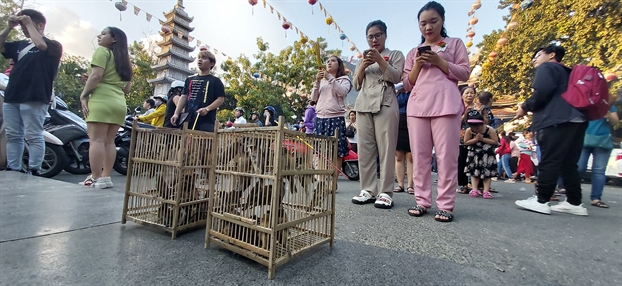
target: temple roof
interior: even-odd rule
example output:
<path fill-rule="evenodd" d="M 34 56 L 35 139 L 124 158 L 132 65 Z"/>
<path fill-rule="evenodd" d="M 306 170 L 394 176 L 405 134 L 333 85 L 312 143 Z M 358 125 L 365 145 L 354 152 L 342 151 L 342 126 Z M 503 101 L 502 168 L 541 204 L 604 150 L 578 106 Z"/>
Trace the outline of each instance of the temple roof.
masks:
<path fill-rule="evenodd" d="M 189 31 L 193 31 L 195 27 L 191 27 L 183 21 L 180 20 L 180 19 L 173 17 L 175 18 L 170 18 L 165 21 L 165 25 L 167 24 L 171 24 L 178 25 Z"/>
<path fill-rule="evenodd" d="M 159 63 L 155 65 L 152 66 L 152 69 L 158 71 L 166 69 L 171 69 L 176 70 L 189 75 L 192 74 L 196 73 L 195 72 L 185 67 L 180 66 L 173 64 L 169 63 L 171 62 L 168 62 L 164 63 Z"/>
<path fill-rule="evenodd" d="M 190 52 L 194 51 L 195 47 L 191 47 L 186 41 L 182 40 L 175 35 L 174 34 L 171 38 L 170 36 L 170 41 L 163 40 L 156 43 L 159 46 L 165 46 L 170 45 L 172 44 Z"/>
<path fill-rule="evenodd" d="M 183 8 L 177 6 L 173 9 L 169 11 L 164 13 L 164 15 L 165 17 L 170 15 L 172 14 L 188 21 L 188 22 L 192 22 L 194 18 L 188 15 Z"/>
<path fill-rule="evenodd" d="M 165 57 L 170 55 L 187 61 L 190 62 L 194 62 L 195 58 L 190 56 L 173 51 L 169 49 L 168 51 L 164 51 L 157 54 L 158 57 Z"/>

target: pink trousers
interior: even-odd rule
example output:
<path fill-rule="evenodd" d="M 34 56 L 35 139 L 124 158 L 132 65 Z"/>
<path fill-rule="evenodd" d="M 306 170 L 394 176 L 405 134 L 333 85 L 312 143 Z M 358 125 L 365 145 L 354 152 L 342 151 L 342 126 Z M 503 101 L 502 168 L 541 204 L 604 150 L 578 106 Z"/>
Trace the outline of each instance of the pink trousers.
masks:
<path fill-rule="evenodd" d="M 457 166 L 459 153 L 460 135 L 460 115 L 447 115 L 449 116 L 431 117 L 407 117 L 410 143 L 413 159 L 413 177 L 416 201 L 417 204 L 430 209 L 432 202 L 432 188 L 431 175 L 432 149 L 434 146 L 438 168 L 438 177 L 436 202 L 438 210 L 453 210 L 455 204 L 458 170 Z"/>

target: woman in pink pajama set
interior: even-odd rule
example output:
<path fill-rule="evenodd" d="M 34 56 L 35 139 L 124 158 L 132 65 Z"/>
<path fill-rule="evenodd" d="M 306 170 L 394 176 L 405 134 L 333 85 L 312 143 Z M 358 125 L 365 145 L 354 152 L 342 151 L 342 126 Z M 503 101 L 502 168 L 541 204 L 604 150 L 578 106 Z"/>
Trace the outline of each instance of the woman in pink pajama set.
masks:
<path fill-rule="evenodd" d="M 410 216 L 423 216 L 432 205 L 432 189 L 431 176 L 432 148 L 435 148 L 438 164 L 437 209 L 435 220 L 443 222 L 452 222 L 457 183 L 457 166 L 459 153 L 461 118 L 464 108 L 460 92 L 457 85 L 458 81 L 465 81 L 469 79 L 470 69 L 467 51 L 463 42 L 458 38 L 449 38 L 444 27 L 445 10 L 438 2 L 430 1 L 418 13 L 419 27 L 422 34 L 422 44 L 408 52 L 404 69 L 404 88 L 411 91 L 407 109 L 409 136 L 413 157 L 416 206 L 407 210 Z M 431 46 L 431 51 L 418 52 L 418 47 Z"/>

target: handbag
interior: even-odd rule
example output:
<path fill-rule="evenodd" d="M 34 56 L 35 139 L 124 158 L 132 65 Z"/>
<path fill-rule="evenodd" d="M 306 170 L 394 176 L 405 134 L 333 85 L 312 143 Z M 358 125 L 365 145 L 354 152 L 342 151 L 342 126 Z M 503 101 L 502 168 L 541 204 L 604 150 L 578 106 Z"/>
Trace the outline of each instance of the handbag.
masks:
<path fill-rule="evenodd" d="M 613 149 L 613 144 L 612 139 L 610 134 L 606 135 L 597 135 L 585 134 L 584 141 L 584 147 L 598 148 L 609 149 Z"/>
<path fill-rule="evenodd" d="M 346 128 L 345 133 L 346 137 L 351 138 L 353 138 L 355 135 L 355 131 L 354 127 L 351 126 L 353 125 L 351 125 Z"/>

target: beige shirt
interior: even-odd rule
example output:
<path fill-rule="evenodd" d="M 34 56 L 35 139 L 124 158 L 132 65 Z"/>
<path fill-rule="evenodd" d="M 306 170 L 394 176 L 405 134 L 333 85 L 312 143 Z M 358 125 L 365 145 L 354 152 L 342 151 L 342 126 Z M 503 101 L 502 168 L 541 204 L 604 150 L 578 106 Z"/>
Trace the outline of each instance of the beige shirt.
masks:
<path fill-rule="evenodd" d="M 366 68 L 363 82 L 359 82 L 356 75 L 353 79 L 353 85 L 358 94 L 355 104 L 355 110 L 358 112 L 367 112 L 376 113 L 380 111 L 381 106 L 390 106 L 396 102 L 396 93 L 394 85 L 402 81 L 402 76 L 405 60 L 403 53 L 399 51 L 392 51 L 386 48 L 379 54 L 389 57 L 388 65 L 384 73 L 380 69 L 379 65 L 375 63 Z M 357 65 L 355 75 L 362 64 L 362 59 Z"/>

